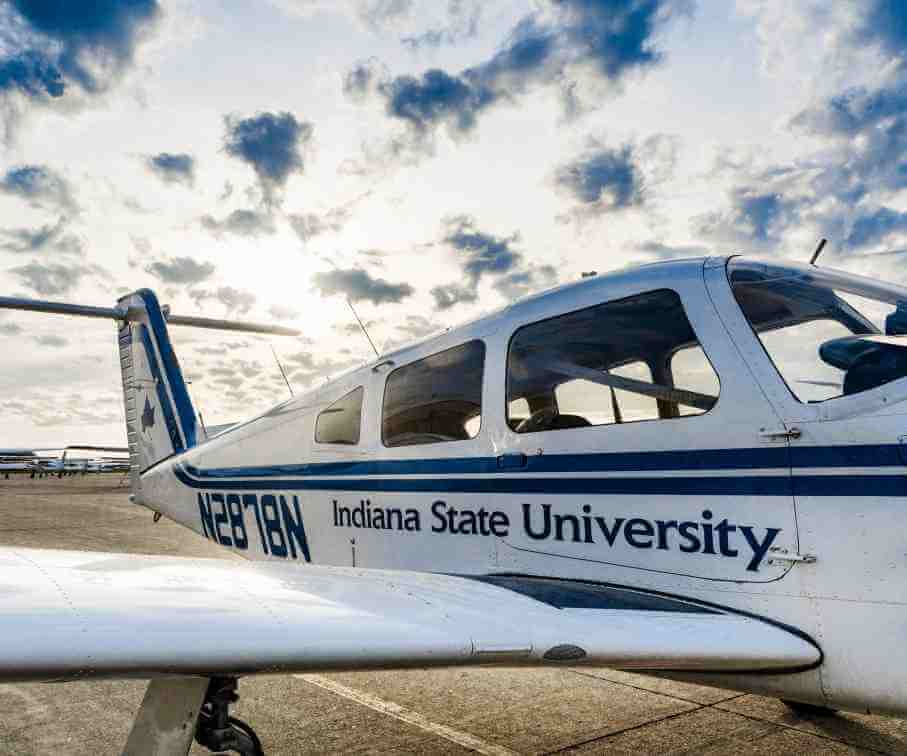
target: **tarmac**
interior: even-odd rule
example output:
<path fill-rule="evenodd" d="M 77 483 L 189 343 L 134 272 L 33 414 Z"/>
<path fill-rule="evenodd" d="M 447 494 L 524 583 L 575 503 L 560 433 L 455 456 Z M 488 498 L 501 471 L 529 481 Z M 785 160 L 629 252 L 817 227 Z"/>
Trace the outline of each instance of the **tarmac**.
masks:
<path fill-rule="evenodd" d="M 790 754 L 907 753 L 907 720 L 843 713 L 827 716 L 795 714 L 777 700 L 604 669 L 558 669 L 526 670 L 470 669 L 260 677 L 241 680 L 240 701 L 231 711 L 255 727 L 269 756 L 292 754 L 568 754 Z M 164 519 L 154 525 L 151 512 L 131 504 L 118 476 L 93 475 L 61 479 L 0 478 L 0 545 L 235 558 L 200 537 Z M 143 681 L 0 685 L 0 754 L 27 756 L 42 754 L 120 754 L 146 686 Z M 195 745 L 191 754 L 208 753 Z"/>

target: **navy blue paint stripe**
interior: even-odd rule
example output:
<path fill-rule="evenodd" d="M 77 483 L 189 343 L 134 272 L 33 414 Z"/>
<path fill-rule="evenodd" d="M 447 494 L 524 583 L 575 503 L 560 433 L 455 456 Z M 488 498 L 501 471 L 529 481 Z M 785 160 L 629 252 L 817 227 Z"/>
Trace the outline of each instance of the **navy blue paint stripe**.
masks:
<path fill-rule="evenodd" d="M 413 475 L 489 473 L 499 471 L 496 459 L 475 457 L 423 460 L 395 460 L 360 462 L 340 462 L 274 465 L 253 467 L 210 468 L 202 469 L 186 464 L 186 470 L 194 476 L 209 479 L 241 477 L 277 477 L 307 475 L 329 475 L 358 477 L 378 474 Z"/>
<path fill-rule="evenodd" d="M 643 478 L 504 478 L 499 476 L 484 478 L 403 478 L 387 479 L 363 478 L 256 480 L 231 480 L 201 481 L 190 478 L 182 468 L 176 466 L 175 473 L 183 483 L 193 488 L 217 490 L 341 490 L 375 492 L 395 492 L 569 494 L 710 495 L 746 494 L 767 496 L 772 495 L 792 495 L 790 476 L 782 476 Z"/>
<path fill-rule="evenodd" d="M 562 478 L 493 477 L 481 478 L 428 478 L 364 479 L 360 478 L 259 480 L 201 481 L 193 479 L 181 467 L 175 467 L 175 474 L 188 487 L 222 490 L 324 490 L 378 492 L 395 492 L 565 494 L 675 495 L 830 496 L 907 496 L 907 475 L 755 476 L 711 477 L 706 476 L 686 477 Z"/>
<path fill-rule="evenodd" d="M 155 381 L 156 391 L 158 402 L 164 417 L 165 425 L 167 429 L 175 452 L 181 452 L 183 448 L 170 400 L 166 392 L 160 369 L 147 328 L 143 325 L 139 325 L 139 329 L 152 376 Z"/>
<path fill-rule="evenodd" d="M 790 448 L 792 467 L 796 469 L 803 468 L 832 467 L 866 467 L 905 466 L 907 462 L 907 447 L 903 447 L 899 444 L 881 445 L 798 446 L 793 444 Z"/>
<path fill-rule="evenodd" d="M 144 302 L 161 357 L 180 420 L 180 425 L 188 447 L 196 446 L 196 423 L 194 410 L 171 343 L 160 306 L 155 294 L 150 289 L 141 289 L 136 293 Z"/>
<path fill-rule="evenodd" d="M 379 475 L 485 474 L 523 472 L 547 473 L 688 471 L 782 469 L 790 467 L 787 447 L 761 447 L 756 448 L 685 451 L 631 452 L 578 454 L 555 454 L 528 457 L 526 466 L 519 470 L 499 468 L 495 457 L 358 461 L 201 469 L 187 464 L 186 471 L 194 477 L 210 480 L 243 477 L 263 478 L 316 475 L 326 476 L 361 477 Z M 796 469 L 816 468 L 904 466 L 899 445 L 890 445 L 877 445 L 791 448 L 792 466 Z"/>

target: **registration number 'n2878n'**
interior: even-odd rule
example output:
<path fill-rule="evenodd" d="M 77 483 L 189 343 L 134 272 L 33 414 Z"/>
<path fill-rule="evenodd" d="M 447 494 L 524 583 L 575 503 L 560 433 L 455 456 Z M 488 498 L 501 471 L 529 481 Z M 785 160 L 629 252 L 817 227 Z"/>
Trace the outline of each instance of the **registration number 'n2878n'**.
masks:
<path fill-rule="evenodd" d="M 301 509 L 297 496 L 264 494 L 212 493 L 205 492 L 197 494 L 202 531 L 205 537 L 224 546 L 244 551 L 259 546 L 264 554 L 280 558 L 303 559 L 307 562 L 311 561 Z"/>

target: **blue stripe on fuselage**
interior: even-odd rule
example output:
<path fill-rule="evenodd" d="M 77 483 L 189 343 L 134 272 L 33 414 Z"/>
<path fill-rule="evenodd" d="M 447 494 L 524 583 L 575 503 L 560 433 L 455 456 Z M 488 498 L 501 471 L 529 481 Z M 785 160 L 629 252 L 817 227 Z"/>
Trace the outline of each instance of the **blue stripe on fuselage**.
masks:
<path fill-rule="evenodd" d="M 326 478 L 256 478 L 250 475 L 242 479 L 197 479 L 190 476 L 184 468 L 178 466 L 173 469 L 180 482 L 194 489 L 270 491 L 323 490 L 340 491 L 516 494 L 591 495 L 694 495 L 705 496 L 728 495 L 767 496 L 907 496 L 907 475 L 779 475 L 624 477 L 593 478 L 589 477 L 562 477 L 552 478 L 490 475 L 482 478 L 368 478 L 348 477 Z"/>
<path fill-rule="evenodd" d="M 629 494 L 720 495 L 745 493 L 764 496 L 792 494 L 790 476 L 699 477 L 545 478 L 492 476 L 481 478 L 358 478 L 346 477 L 330 479 L 320 478 L 204 480 L 193 479 L 178 465 L 173 471 L 182 483 L 192 488 L 216 490 L 338 490 L 380 492 L 514 493 L 567 494 Z"/>
<path fill-rule="evenodd" d="M 501 469 L 497 457 L 475 457 L 432 459 L 354 461 L 199 469 L 185 462 L 185 471 L 193 477 L 209 480 L 243 477 L 263 478 L 305 476 L 363 477 L 377 475 L 435 475 L 551 473 L 646 472 L 786 469 L 904 466 L 899 445 L 851 445 L 853 446 L 772 447 L 670 451 L 570 454 L 553 454 L 527 457 L 525 467 L 518 469 Z"/>

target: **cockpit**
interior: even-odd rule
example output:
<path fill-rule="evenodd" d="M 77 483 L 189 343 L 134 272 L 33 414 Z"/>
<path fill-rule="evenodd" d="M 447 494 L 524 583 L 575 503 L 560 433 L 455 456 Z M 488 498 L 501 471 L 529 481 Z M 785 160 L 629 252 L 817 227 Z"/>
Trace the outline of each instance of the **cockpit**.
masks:
<path fill-rule="evenodd" d="M 826 269 L 776 265 L 735 258 L 728 263 L 728 276 L 734 296 L 750 325 L 792 393 L 803 402 L 819 402 L 872 389 L 907 375 L 907 289 Z"/>

